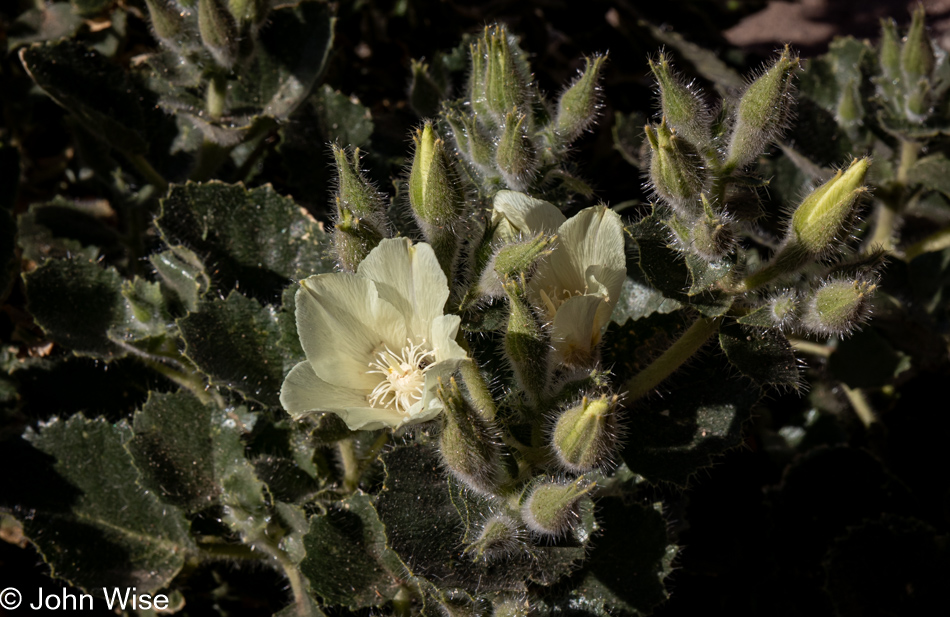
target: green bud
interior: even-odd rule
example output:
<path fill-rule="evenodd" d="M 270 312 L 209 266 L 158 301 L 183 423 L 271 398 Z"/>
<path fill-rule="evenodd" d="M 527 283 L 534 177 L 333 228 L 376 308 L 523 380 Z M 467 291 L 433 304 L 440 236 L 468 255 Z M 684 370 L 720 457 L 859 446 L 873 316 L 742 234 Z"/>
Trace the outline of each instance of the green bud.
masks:
<path fill-rule="evenodd" d="M 465 201 L 460 189 L 460 184 L 443 141 L 435 131 L 431 122 L 426 122 L 422 130 L 418 130 L 414 138 L 416 148 L 409 179 L 409 197 L 411 206 L 424 231 L 429 227 L 443 227 L 454 224 L 464 216 Z"/>
<path fill-rule="evenodd" d="M 807 255 L 818 256 L 832 249 L 835 242 L 846 230 L 847 225 L 853 216 L 854 206 L 859 196 L 866 192 L 863 182 L 870 163 L 870 158 L 855 159 L 846 170 L 839 170 L 834 177 L 813 191 L 798 207 L 792 216 L 788 239 L 798 250 L 803 250 Z"/>
<path fill-rule="evenodd" d="M 488 106 L 498 122 L 502 122 L 511 109 L 520 109 L 525 106 L 528 96 L 528 90 L 520 72 L 511 48 L 506 29 L 500 25 L 486 31 L 487 43 L 487 60 L 485 70 L 485 87 Z"/>
<path fill-rule="evenodd" d="M 906 93 L 904 114 L 910 122 L 920 123 L 924 122 L 931 113 L 931 106 L 932 100 L 930 82 L 926 79 L 922 79 Z"/>
<path fill-rule="evenodd" d="M 921 79 L 930 79 L 936 60 L 932 45 L 926 32 L 925 19 L 925 11 L 922 4 L 918 4 L 913 14 L 912 21 L 900 54 L 900 62 L 903 74 L 908 84 L 915 84 Z"/>
<path fill-rule="evenodd" d="M 859 125 L 863 123 L 864 111 L 858 91 L 858 85 L 855 80 L 851 80 L 843 88 L 837 104 L 836 113 L 836 119 L 839 124 L 846 127 L 850 127 Z"/>
<path fill-rule="evenodd" d="M 816 334 L 831 336 L 843 336 L 848 334 L 869 315 L 870 299 L 876 288 L 875 284 L 867 280 L 854 280 L 834 279 L 824 283 L 814 292 L 807 302 L 801 324 L 809 331 Z"/>
<path fill-rule="evenodd" d="M 707 183 L 708 173 L 703 160 L 694 145 L 679 136 L 669 128 L 664 117 L 659 126 L 646 125 L 645 132 L 652 151 L 650 170 L 650 178 L 656 193 L 667 202 L 678 212 L 687 217 L 695 215 L 697 199 Z"/>
<path fill-rule="evenodd" d="M 513 190 L 522 191 L 527 189 L 534 171 L 535 155 L 533 145 L 526 132 L 526 126 L 527 116 L 513 108 L 505 117 L 504 128 L 498 143 L 495 158 L 497 167 L 509 188 Z"/>
<path fill-rule="evenodd" d="M 504 283 L 504 290 L 509 300 L 510 314 L 505 339 L 505 350 L 519 385 L 531 398 L 534 403 L 538 403 L 547 387 L 550 342 L 527 298 L 526 280 L 522 277 L 520 280 L 510 279 Z"/>
<path fill-rule="evenodd" d="M 246 23 L 258 26 L 262 24 L 266 19 L 271 7 L 271 0 L 227 0 L 229 9 L 234 18 L 240 23 Z"/>
<path fill-rule="evenodd" d="M 493 610 L 492 617 L 526 617 L 532 612 L 527 598 L 500 594 L 495 594 L 493 601 Z"/>
<path fill-rule="evenodd" d="M 499 514 L 487 519 L 482 526 L 477 539 L 466 547 L 464 553 L 469 554 L 473 560 L 490 563 L 516 555 L 525 549 L 524 533 L 520 525 L 507 515 Z"/>
<path fill-rule="evenodd" d="M 177 39 L 185 27 L 185 22 L 175 0 L 145 0 L 149 12 L 150 20 L 154 34 L 160 41 L 170 46 L 177 46 Z"/>
<path fill-rule="evenodd" d="M 502 280 L 529 274 L 540 260 L 550 254 L 553 250 L 552 246 L 556 238 L 542 233 L 533 238 L 528 238 L 521 241 L 508 244 L 497 250 L 492 261 L 492 268 Z"/>
<path fill-rule="evenodd" d="M 560 536 L 572 530 L 579 519 L 578 506 L 579 502 L 589 491 L 593 485 L 583 486 L 583 477 L 570 484 L 550 481 L 541 481 L 531 489 L 521 508 L 522 518 L 528 528 L 535 533 L 546 536 Z"/>
<path fill-rule="evenodd" d="M 445 117 L 451 128 L 458 150 L 463 157 L 478 168 L 483 174 L 496 175 L 495 164 L 495 147 L 491 140 L 475 117 L 455 111 L 447 112 Z"/>
<path fill-rule="evenodd" d="M 231 68 L 237 60 L 239 47 L 238 30 L 237 24 L 234 18 L 221 0 L 198 0 L 198 25 L 203 44 L 219 65 L 225 68 Z"/>
<path fill-rule="evenodd" d="M 710 123 L 711 117 L 701 96 L 690 87 L 674 72 L 667 55 L 661 51 L 656 61 L 649 60 L 649 65 L 657 81 L 660 91 L 662 113 L 672 127 L 693 143 L 704 146 L 710 141 Z"/>
<path fill-rule="evenodd" d="M 342 270 L 354 272 L 359 264 L 382 239 L 389 236 L 385 215 L 385 208 L 379 195 L 373 186 L 364 176 L 359 166 L 359 149 L 354 149 L 351 159 L 345 149 L 333 146 L 333 153 L 337 172 L 336 217 L 333 239 L 332 250 Z"/>
<path fill-rule="evenodd" d="M 798 294 L 793 290 L 786 290 L 772 296 L 768 301 L 768 315 L 772 323 L 781 330 L 788 330 L 792 328 L 797 324 L 798 318 L 799 301 Z"/>
<path fill-rule="evenodd" d="M 337 208 L 337 218 L 332 235 L 331 251 L 341 270 L 348 272 L 355 272 L 358 266 L 372 250 L 385 236 L 379 233 L 378 229 L 366 221 L 354 215 L 352 211 L 342 206 L 339 196 L 336 200 Z"/>
<path fill-rule="evenodd" d="M 732 221 L 729 216 L 717 212 L 708 201 L 707 196 L 703 194 L 700 199 L 703 206 L 703 214 L 696 219 L 692 226 L 690 250 L 697 255 L 708 261 L 718 261 L 730 253 L 735 245 L 735 238 L 732 232 Z"/>
<path fill-rule="evenodd" d="M 471 67 L 468 82 L 469 100 L 476 115 L 486 119 L 491 118 L 491 110 L 488 104 L 488 96 L 486 80 L 487 76 L 488 52 L 488 28 L 484 37 L 469 45 L 469 55 Z"/>
<path fill-rule="evenodd" d="M 798 57 L 792 55 L 787 45 L 779 58 L 758 78 L 749 85 L 738 104 L 735 123 L 728 148 L 727 168 L 741 167 L 749 163 L 759 155 L 765 146 L 779 136 L 786 127 L 791 117 L 793 78 L 800 67 Z"/>
<path fill-rule="evenodd" d="M 453 376 L 447 385 L 440 383 L 438 395 L 444 404 L 443 425 L 439 441 L 440 452 L 444 463 L 450 472 L 460 481 L 471 489 L 483 494 L 492 495 L 500 474 L 501 466 L 499 462 L 499 444 L 493 428 L 465 397 L 460 390 Z"/>
<path fill-rule="evenodd" d="M 558 107 L 555 123 L 555 131 L 566 144 L 573 141 L 595 120 L 600 102 L 599 82 L 600 74 L 606 56 L 596 56 L 592 59 L 585 58 L 585 69 L 562 94 L 558 102 Z"/>
<path fill-rule="evenodd" d="M 878 58 L 881 72 L 885 79 L 892 84 L 900 80 L 901 76 L 901 45 L 896 23 L 892 18 L 881 19 L 881 39 L 878 54 Z"/>
<path fill-rule="evenodd" d="M 616 448 L 619 435 L 617 416 L 618 396 L 590 399 L 585 396 L 579 403 L 562 413 L 555 426 L 552 437 L 553 448 L 561 465 L 569 471 L 581 473 L 609 464 Z"/>
<path fill-rule="evenodd" d="M 409 102 L 413 110 L 421 117 L 434 117 L 438 112 L 444 90 L 438 86 L 429 71 L 429 65 L 413 59 L 411 63 L 412 79 L 409 92 Z"/>

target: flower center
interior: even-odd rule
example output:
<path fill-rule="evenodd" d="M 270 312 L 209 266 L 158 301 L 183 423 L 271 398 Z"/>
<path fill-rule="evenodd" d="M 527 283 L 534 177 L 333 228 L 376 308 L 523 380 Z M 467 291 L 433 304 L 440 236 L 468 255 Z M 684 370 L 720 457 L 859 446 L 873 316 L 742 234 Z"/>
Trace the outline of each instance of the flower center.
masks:
<path fill-rule="evenodd" d="M 407 338 L 407 344 L 397 353 L 386 346 L 369 365 L 368 374 L 377 374 L 383 377 L 367 398 L 370 405 L 375 408 L 393 408 L 402 413 L 407 413 L 411 406 L 422 400 L 425 381 L 425 374 L 432 365 L 434 353 L 432 350 L 424 350 L 425 338 L 417 345 Z"/>
<path fill-rule="evenodd" d="M 557 310 L 564 302 L 572 297 L 585 295 L 586 291 L 573 291 L 566 289 L 549 286 L 548 288 L 539 290 L 543 308 L 549 321 L 553 321 L 555 315 Z"/>

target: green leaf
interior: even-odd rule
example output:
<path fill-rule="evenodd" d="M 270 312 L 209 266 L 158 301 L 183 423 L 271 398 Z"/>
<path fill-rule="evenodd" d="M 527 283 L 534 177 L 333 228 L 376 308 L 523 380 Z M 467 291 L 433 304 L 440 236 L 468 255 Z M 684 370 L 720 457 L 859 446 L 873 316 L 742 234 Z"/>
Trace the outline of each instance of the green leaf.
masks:
<path fill-rule="evenodd" d="M 623 325 L 630 319 L 637 320 L 649 316 L 654 313 L 667 314 L 679 309 L 683 306 L 677 301 L 667 298 L 649 286 L 629 275 L 625 280 L 621 289 L 620 297 L 611 317 L 612 321 L 617 324 Z"/>
<path fill-rule="evenodd" d="M 724 258 L 716 262 L 710 262 L 692 253 L 684 253 L 684 259 L 689 270 L 692 282 L 688 294 L 692 297 L 708 291 L 711 287 L 730 274 L 734 264 L 729 258 Z"/>
<path fill-rule="evenodd" d="M 611 367 L 615 383 L 623 383 L 644 369 L 673 344 L 686 328 L 685 313 L 680 311 L 672 311 L 668 313 L 658 311 L 649 315 L 620 324 L 615 322 L 610 324 L 603 338 L 604 342 L 602 352 L 605 366 Z"/>
<path fill-rule="evenodd" d="M 910 168 L 908 180 L 910 184 L 918 184 L 926 189 L 938 191 L 945 195 L 950 196 L 950 160 L 943 153 L 937 153 L 920 159 Z"/>
<path fill-rule="evenodd" d="M 139 475 L 125 446 L 131 435 L 131 428 L 124 422 L 114 424 L 77 415 L 67 420 L 56 419 L 42 427 L 39 432 L 27 431 L 26 437 L 39 451 L 56 458 L 55 470 L 72 490 L 58 495 L 55 502 L 37 509 L 22 521 L 27 534 L 40 550 L 56 576 L 86 589 L 134 586 L 141 592 L 153 592 L 169 584 L 195 549 L 190 537 L 188 522 L 177 508 L 161 502 L 155 494 L 138 486 Z"/>
<path fill-rule="evenodd" d="M 225 411 L 203 404 L 187 392 L 159 393 L 152 392 L 142 409 L 136 412 L 133 421 L 134 435 L 127 445 L 138 467 L 143 470 L 142 484 L 160 496 L 163 500 L 193 513 L 215 504 L 262 504 L 260 483 L 254 478 L 253 469 L 245 457 L 241 437 L 250 427 L 245 426 L 246 412 L 241 409 Z"/>
<path fill-rule="evenodd" d="M 78 257 L 70 259 L 50 260 L 34 270 L 23 275 L 28 297 L 28 309 L 37 323 L 52 340 L 65 346 L 78 354 L 110 359 L 121 353 L 109 333 L 125 322 L 127 305 L 122 295 L 122 279 L 113 268 L 104 269 L 89 259 Z"/>
<path fill-rule="evenodd" d="M 83 24 L 82 18 L 74 12 L 71 5 L 67 3 L 52 3 L 41 8 L 35 8 L 21 13 L 9 28 L 7 35 L 7 51 L 9 52 L 23 45 L 39 42 L 56 40 L 73 36 Z"/>
<path fill-rule="evenodd" d="M 238 286 L 256 297 L 274 302 L 291 280 L 334 270 L 332 262 L 327 255 L 328 238 L 318 223 L 290 199 L 278 195 L 270 185 L 248 190 L 244 186 L 211 182 L 202 184 L 173 185 L 168 196 L 161 203 L 161 214 L 155 222 L 168 246 L 186 245 L 196 252 L 204 263 L 215 263 L 214 283 L 217 288 L 226 292 Z"/>
<path fill-rule="evenodd" d="M 300 570 L 309 580 L 312 592 L 321 598 L 323 603 L 358 608 L 380 606 L 388 601 L 395 595 L 407 573 L 399 558 L 387 545 L 386 531 L 376 512 L 370 496 L 360 492 L 328 509 L 325 514 L 312 517 L 309 530 L 303 540 L 306 556 L 300 565 Z"/>
<path fill-rule="evenodd" d="M 93 16 L 101 12 L 108 7 L 113 4 L 114 0 L 70 0 L 70 3 L 73 7 L 76 13 L 84 17 L 88 17 Z"/>
<path fill-rule="evenodd" d="M 335 90 L 327 85 L 323 85 L 314 95 L 311 100 L 322 130 L 325 136 L 326 140 L 335 142 L 345 146 L 353 146 L 362 147 L 368 145 L 374 126 L 370 110 L 354 98 Z"/>
<path fill-rule="evenodd" d="M 742 373 L 762 385 L 774 385 L 785 386 L 797 389 L 800 381 L 796 358 L 786 337 L 775 329 L 745 328 L 732 324 L 724 324 L 720 329 L 719 342 L 730 363 Z"/>
<path fill-rule="evenodd" d="M 216 299 L 202 303 L 196 312 L 190 313 L 177 321 L 185 346 L 185 355 L 215 383 L 237 390 L 246 397 L 269 406 L 279 406 L 279 391 L 284 378 L 286 357 L 280 346 L 281 336 L 276 311 L 270 306 L 265 307 L 235 291 L 224 300 Z"/>
<path fill-rule="evenodd" d="M 397 448 L 383 457 L 387 476 L 375 506 L 386 529 L 391 546 L 413 572 L 440 588 L 461 588 L 474 593 L 490 591 L 524 591 L 527 580 L 548 586 L 566 575 L 584 558 L 587 543 L 596 528 L 591 508 L 582 510 L 580 528 L 576 536 L 552 545 L 526 545 L 525 550 L 497 564 L 477 563 L 464 553 L 464 541 L 473 539 L 486 517 L 497 512 L 497 505 L 473 494 L 446 475 L 439 459 L 431 449 L 418 445 Z"/>
<path fill-rule="evenodd" d="M 63 206 L 61 201 L 49 204 L 33 204 L 28 211 L 18 217 L 18 226 L 17 242 L 21 249 L 21 258 L 27 262 L 42 263 L 48 258 L 62 259 L 72 257 L 83 257 L 89 260 L 95 260 L 99 255 L 99 247 L 92 242 L 82 242 L 97 236 L 101 239 L 105 236 L 94 233 L 82 233 L 101 225 L 90 216 Z M 112 241 L 116 240 L 113 233 Z"/>
<path fill-rule="evenodd" d="M 161 280 L 162 288 L 169 300 L 179 303 L 184 311 L 191 312 L 197 310 L 198 304 L 210 285 L 210 279 L 205 271 L 204 266 L 194 252 L 182 246 L 174 246 L 165 251 L 150 255 L 149 260 Z"/>
<path fill-rule="evenodd" d="M 736 378 L 734 369 L 720 357 L 713 356 L 704 358 L 676 373 L 660 386 L 665 394 L 637 402 L 627 419 L 627 440 L 621 456 L 631 470 L 654 482 L 667 482 L 684 487 L 696 471 L 711 464 L 715 456 L 742 443 L 742 425 L 751 417 L 751 409 L 760 396 L 759 390 L 743 378 Z"/>
<path fill-rule="evenodd" d="M 623 157 L 627 162 L 638 169 L 643 168 L 645 162 L 648 163 L 649 159 L 644 162 L 641 152 L 645 139 L 644 126 L 647 118 L 641 113 L 635 111 L 628 114 L 617 112 L 614 116 L 614 124 L 612 130 L 612 135 L 614 147 Z"/>
<path fill-rule="evenodd" d="M 152 94 L 139 88 L 123 70 L 97 52 L 71 40 L 65 40 L 60 42 L 33 46 L 21 50 L 20 57 L 26 69 L 37 84 L 58 103 L 75 115 L 88 131 L 129 155 L 141 155 L 148 151 L 151 139 L 150 128 L 166 121 L 154 104 Z"/>

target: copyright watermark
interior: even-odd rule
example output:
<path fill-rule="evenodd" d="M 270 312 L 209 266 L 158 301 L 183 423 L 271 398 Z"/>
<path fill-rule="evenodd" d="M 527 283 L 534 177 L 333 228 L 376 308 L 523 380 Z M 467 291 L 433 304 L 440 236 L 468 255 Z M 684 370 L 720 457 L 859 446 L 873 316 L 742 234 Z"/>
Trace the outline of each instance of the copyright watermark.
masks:
<path fill-rule="evenodd" d="M 0 607 L 1 607 L 7 610 L 14 610 L 19 607 L 22 601 L 22 595 L 18 590 L 12 587 L 8 587 L 0 591 Z"/>
<path fill-rule="evenodd" d="M 169 599 L 165 594 L 140 594 L 133 588 L 102 588 L 102 599 L 109 610 L 151 610 L 162 611 L 168 609 Z M 48 593 L 40 586 L 35 602 L 27 603 L 24 609 L 54 611 L 61 610 L 70 611 L 93 610 L 95 600 L 92 595 L 84 593 L 73 593 L 64 588 L 55 593 Z M 22 593 L 14 587 L 8 587 L 0 591 L 0 608 L 11 611 L 20 607 L 23 601 Z"/>

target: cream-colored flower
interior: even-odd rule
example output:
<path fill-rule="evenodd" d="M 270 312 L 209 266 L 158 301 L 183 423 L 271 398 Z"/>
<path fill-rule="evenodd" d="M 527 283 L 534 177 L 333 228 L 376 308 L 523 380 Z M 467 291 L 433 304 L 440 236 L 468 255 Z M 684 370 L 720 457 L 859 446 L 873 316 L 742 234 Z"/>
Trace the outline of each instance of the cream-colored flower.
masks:
<path fill-rule="evenodd" d="M 558 239 L 552 254 L 540 264 L 529 284 L 530 298 L 551 324 L 551 340 L 558 360 L 570 365 L 587 364 L 594 360 L 596 348 L 617 302 L 626 273 L 623 228 L 619 215 L 603 205 L 588 208 L 567 220 L 553 204 L 509 191 L 499 191 L 494 201 L 493 221 L 498 224 L 497 236 L 506 240 L 543 233 L 556 233 Z"/>
<path fill-rule="evenodd" d="M 370 430 L 423 422 L 436 416 L 443 408 L 436 392 L 440 377 L 445 382 L 467 355 L 455 341 L 461 318 L 442 314 L 449 292 L 446 278 L 429 244 L 412 244 L 407 238 L 385 239 L 360 264 L 355 274 L 337 273 L 316 275 L 303 280 L 296 296 L 296 321 L 298 334 L 307 359 L 294 367 L 286 377 L 279 396 L 283 406 L 295 419 L 316 412 L 338 413 L 351 430 Z"/>

